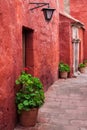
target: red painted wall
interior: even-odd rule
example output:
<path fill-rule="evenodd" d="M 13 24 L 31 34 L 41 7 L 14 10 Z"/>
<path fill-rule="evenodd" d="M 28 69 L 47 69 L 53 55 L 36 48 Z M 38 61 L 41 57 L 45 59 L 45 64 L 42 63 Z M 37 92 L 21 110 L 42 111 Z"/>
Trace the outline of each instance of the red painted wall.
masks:
<path fill-rule="evenodd" d="M 15 80 L 19 74 L 22 69 L 23 64 L 22 57 L 22 27 L 24 26 L 33 30 L 33 55 L 34 61 L 33 74 L 41 79 L 44 84 L 44 89 L 47 90 L 48 86 L 56 80 L 57 80 L 57 74 L 59 57 L 58 56 L 59 51 L 58 42 L 58 23 L 59 25 L 58 18 L 58 4 L 54 1 L 49 0 L 50 3 L 52 7 L 56 9 L 56 11 L 55 11 L 52 19 L 49 23 L 45 21 L 44 17 L 41 10 L 39 9 L 32 11 L 34 12 L 29 11 L 30 6 L 28 1 L 26 0 L 15 0 L 10 1 L 6 0 L 0 0 L 0 84 L 0 130 L 13 130 L 15 122 L 16 115 L 15 108 Z"/>
<path fill-rule="evenodd" d="M 60 12 L 64 12 L 64 0 L 59 0 L 59 10 Z"/>
<path fill-rule="evenodd" d="M 72 66 L 73 68 L 72 63 L 73 58 L 72 55 L 73 57 L 72 50 L 73 52 L 72 48 L 72 44 L 71 37 L 72 39 L 71 26 L 71 20 L 64 16 L 60 14 L 60 24 L 59 28 L 60 26 L 59 31 L 59 38 L 60 44 L 59 45 L 60 49 L 59 53 L 60 51 L 59 55 L 60 53 L 60 62 L 63 61 L 65 63 L 69 64 L 71 69 L 70 77 L 72 74 Z"/>
<path fill-rule="evenodd" d="M 56 11 L 55 11 L 52 19 L 49 23 L 45 21 L 44 17 L 41 11 L 41 9 L 34 10 L 33 12 L 30 12 L 29 17 L 29 27 L 33 29 L 34 29 L 34 39 L 33 43 L 34 47 L 34 75 L 40 77 L 40 78 L 42 81 L 44 85 L 44 89 L 47 90 L 48 86 L 52 83 L 57 79 L 58 62 L 58 52 L 59 54 L 58 49 L 59 49 L 58 44 L 58 23 L 59 25 L 58 20 L 59 19 L 58 12 L 58 6 L 57 2 L 49 0 L 50 4 L 50 5 L 52 8 L 56 8 Z M 32 7 L 34 7 L 30 5 L 30 9 Z M 37 22 L 34 21 L 37 19 Z"/>
<path fill-rule="evenodd" d="M 84 37 L 83 39 L 84 34 L 84 30 L 81 28 L 79 28 L 79 35 L 81 43 L 80 41 L 79 45 L 80 43 L 79 54 L 80 57 L 79 58 L 79 63 L 82 63 L 83 61 L 84 55 L 83 50 L 84 42 L 83 44 L 84 40 Z"/>
<path fill-rule="evenodd" d="M 69 76 L 72 77 L 73 75 L 73 63 L 74 65 L 73 60 L 73 55 L 74 57 L 73 50 L 72 35 L 72 24 L 74 24 L 75 26 L 76 22 L 73 18 L 71 18 L 65 15 L 60 13 L 59 18 L 60 18 L 60 22 L 59 26 L 60 24 L 59 28 L 60 26 L 59 31 L 59 42 L 60 40 L 59 44 L 60 42 L 59 47 L 60 49 L 59 50 L 60 54 L 59 52 L 60 56 L 59 54 L 60 58 L 60 62 L 62 61 L 68 64 L 69 64 L 71 69 L 70 74 Z M 83 36 L 84 32 L 82 28 L 80 26 L 78 27 L 79 31 L 79 39 L 82 41 L 78 44 L 80 44 L 79 51 L 79 62 L 81 63 L 83 60 Z"/>
<path fill-rule="evenodd" d="M 79 20 L 84 23 L 85 27 L 84 38 L 84 59 L 87 59 L 87 8 L 86 4 L 87 6 L 87 1 L 85 0 L 81 1 L 79 0 L 75 0 L 77 1 L 70 0 L 70 5 L 71 15 L 78 19 Z"/>

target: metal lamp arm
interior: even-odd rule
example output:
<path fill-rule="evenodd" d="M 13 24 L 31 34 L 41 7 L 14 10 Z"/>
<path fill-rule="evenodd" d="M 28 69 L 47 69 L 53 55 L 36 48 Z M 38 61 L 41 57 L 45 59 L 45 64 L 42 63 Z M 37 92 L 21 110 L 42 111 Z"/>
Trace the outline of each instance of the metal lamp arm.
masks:
<path fill-rule="evenodd" d="M 49 3 L 28 3 L 31 4 L 35 4 L 36 6 L 35 7 L 30 9 L 30 10 L 34 10 L 34 9 L 42 7 L 48 5 L 48 9 L 49 7 Z"/>

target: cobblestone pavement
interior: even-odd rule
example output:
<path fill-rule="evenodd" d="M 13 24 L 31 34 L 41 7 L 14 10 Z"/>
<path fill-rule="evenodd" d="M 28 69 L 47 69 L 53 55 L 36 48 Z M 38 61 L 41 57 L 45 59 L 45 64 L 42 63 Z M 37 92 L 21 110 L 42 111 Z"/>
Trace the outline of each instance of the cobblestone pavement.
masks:
<path fill-rule="evenodd" d="M 44 104 L 40 109 L 39 112 L 37 125 L 33 128 L 24 128 L 20 126 L 19 126 L 13 130 L 87 130 L 87 71 L 85 74 L 81 74 L 76 78 L 60 79 L 53 84 L 45 94 L 46 96 L 46 100 Z"/>

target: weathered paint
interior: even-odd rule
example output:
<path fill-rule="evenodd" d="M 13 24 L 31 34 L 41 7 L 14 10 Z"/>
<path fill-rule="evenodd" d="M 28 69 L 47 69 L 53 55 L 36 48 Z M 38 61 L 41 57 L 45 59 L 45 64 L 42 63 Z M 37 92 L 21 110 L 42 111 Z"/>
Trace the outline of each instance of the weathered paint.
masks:
<path fill-rule="evenodd" d="M 64 12 L 64 0 L 59 0 L 59 10 L 60 12 Z"/>
<path fill-rule="evenodd" d="M 23 26 L 24 26 L 33 30 L 33 46 L 34 66 L 34 70 L 33 71 L 35 76 L 38 76 L 42 81 L 44 85 L 44 90 L 47 90 L 48 86 L 56 80 L 57 80 L 58 60 L 59 47 L 58 46 L 58 23 L 59 25 L 58 19 L 59 21 L 58 14 L 58 5 L 57 1 L 53 1 L 49 0 L 50 4 L 50 6 L 56 9 L 56 11 L 55 11 L 52 19 L 49 23 L 45 21 L 44 17 L 42 13 L 41 9 L 37 9 L 31 12 L 29 9 L 31 6 L 28 0 L 0 0 L 0 56 L 0 84 L 0 130 L 13 130 L 15 122 L 16 117 L 15 102 L 15 91 L 16 87 L 15 86 L 15 80 L 20 73 L 22 69 L 23 64 L 22 53 L 22 30 Z"/>
<path fill-rule="evenodd" d="M 72 63 L 73 65 L 72 60 L 73 60 L 72 57 L 73 59 L 72 55 L 73 57 L 72 50 L 73 52 L 72 47 L 72 40 L 71 25 L 71 19 L 70 19 L 65 16 L 61 14 L 60 15 L 60 24 L 59 28 L 60 26 L 59 31 L 59 37 L 60 45 L 59 43 L 60 47 L 60 54 L 59 52 L 60 56 L 60 62 L 63 61 L 65 63 L 69 64 L 71 69 L 70 77 L 72 74 Z"/>
<path fill-rule="evenodd" d="M 79 54 L 79 63 L 82 63 L 84 58 L 84 53 L 83 49 L 84 45 L 84 30 L 81 28 L 79 28 L 79 33 L 80 41 L 79 45 L 80 43 Z"/>

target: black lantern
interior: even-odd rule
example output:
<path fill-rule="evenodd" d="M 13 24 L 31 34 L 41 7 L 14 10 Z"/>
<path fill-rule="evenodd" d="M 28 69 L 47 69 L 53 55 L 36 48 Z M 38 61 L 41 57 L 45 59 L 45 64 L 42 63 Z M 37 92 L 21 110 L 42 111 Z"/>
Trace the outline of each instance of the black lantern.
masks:
<path fill-rule="evenodd" d="M 42 7 L 48 5 L 48 8 L 42 8 L 43 13 L 45 18 L 45 20 L 50 21 L 53 15 L 53 11 L 54 13 L 55 9 L 49 7 L 49 3 L 30 3 L 28 4 L 33 4 L 37 5 L 29 10 L 34 10 L 34 9 Z"/>
<path fill-rule="evenodd" d="M 43 8 L 42 10 L 44 14 L 45 20 L 50 21 L 52 17 L 53 13 L 55 10 L 56 9 L 48 8 Z"/>

